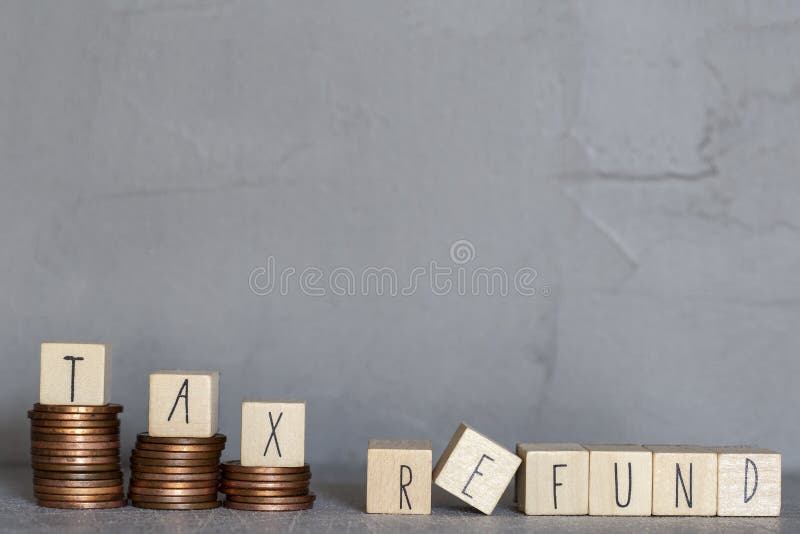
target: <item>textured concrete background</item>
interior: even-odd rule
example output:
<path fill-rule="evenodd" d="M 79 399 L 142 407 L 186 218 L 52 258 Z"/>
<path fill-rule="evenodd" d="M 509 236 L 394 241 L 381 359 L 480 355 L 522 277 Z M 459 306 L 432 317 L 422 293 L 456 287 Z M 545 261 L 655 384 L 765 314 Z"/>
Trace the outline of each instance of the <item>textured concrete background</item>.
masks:
<path fill-rule="evenodd" d="M 35 2 L 20 0 L 0 3 L 0 291 L 4 298 L 0 319 L 4 371 L 0 380 L 3 461 L 27 461 L 27 411 L 38 395 L 38 342 L 45 340 L 106 341 L 114 346 L 113 400 L 125 404 L 125 439 L 146 428 L 147 374 L 159 368 L 221 369 L 221 426 L 230 437 L 230 457 L 238 456 L 239 404 L 242 397 L 294 397 L 308 400 L 308 458 L 313 463 L 363 464 L 368 438 L 433 439 L 437 455 L 462 419 L 509 446 L 519 440 L 756 443 L 783 451 L 786 469 L 800 469 L 798 410 L 800 271 L 800 2 L 303 2 L 217 1 Z M 258 295 L 249 289 L 249 274 L 273 255 L 279 268 L 391 267 L 401 274 L 432 261 L 451 266 L 450 245 L 467 238 L 477 253 L 467 266 L 535 267 L 537 296 L 435 295 L 427 288 L 409 296 Z"/>

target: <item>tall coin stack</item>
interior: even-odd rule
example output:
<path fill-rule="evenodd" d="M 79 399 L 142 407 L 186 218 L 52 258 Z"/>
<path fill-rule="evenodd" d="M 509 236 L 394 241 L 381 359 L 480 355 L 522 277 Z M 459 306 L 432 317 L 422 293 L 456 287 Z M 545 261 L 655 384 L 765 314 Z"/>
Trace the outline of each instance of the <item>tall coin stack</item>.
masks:
<path fill-rule="evenodd" d="M 294 511 L 312 509 L 315 496 L 309 489 L 311 476 L 309 464 L 297 467 L 242 466 L 240 461 L 229 461 L 222 464 L 222 478 L 220 491 L 226 495 L 224 506 L 231 509 L 258 511 Z"/>
<path fill-rule="evenodd" d="M 217 499 L 219 479 L 219 468 L 221 453 L 225 446 L 226 436 L 219 433 L 207 438 L 191 437 L 154 437 L 146 433 L 139 433 L 130 459 L 131 477 L 128 496 L 133 506 L 142 508 L 180 510 L 204 510 L 218 507 L 220 503 Z"/>
<path fill-rule="evenodd" d="M 28 413 L 31 423 L 31 446 L 34 492 L 38 505 L 55 508 L 88 509 L 117 508 L 125 505 L 123 477 L 120 467 L 119 414 L 123 409 L 122 405 L 112 404 L 95 406 L 44 404 L 37 403 Z"/>

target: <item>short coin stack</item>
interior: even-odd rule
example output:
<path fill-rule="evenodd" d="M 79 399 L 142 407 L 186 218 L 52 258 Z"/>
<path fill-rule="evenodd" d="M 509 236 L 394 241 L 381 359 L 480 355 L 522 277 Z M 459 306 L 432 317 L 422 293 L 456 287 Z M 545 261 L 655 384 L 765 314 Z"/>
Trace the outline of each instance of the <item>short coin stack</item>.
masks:
<path fill-rule="evenodd" d="M 204 510 L 218 507 L 220 503 L 217 499 L 219 480 L 219 468 L 221 453 L 225 446 L 226 436 L 219 434 L 207 438 L 189 437 L 153 437 L 146 433 L 140 433 L 137 437 L 137 443 L 130 460 L 131 470 L 131 478 L 128 495 L 134 507 L 170 510 Z"/>
<path fill-rule="evenodd" d="M 308 464 L 298 467 L 242 466 L 239 461 L 230 461 L 222 464 L 222 478 L 220 491 L 226 495 L 224 506 L 232 509 L 258 511 L 293 511 L 311 509 L 316 496 L 309 491 L 311 472 Z"/>
<path fill-rule="evenodd" d="M 205 510 L 218 507 L 217 492 L 219 485 L 219 466 L 220 456 L 225 446 L 225 435 L 217 434 L 208 438 L 191 438 L 153 437 L 145 432 L 136 436 L 136 448 L 131 451 L 131 481 L 127 492 L 132 504 L 140 508 L 152 508 L 160 510 Z"/>
<path fill-rule="evenodd" d="M 31 446 L 34 492 L 37 502 L 41 506 L 56 508 L 89 509 L 115 508 L 126 505 L 120 461 L 119 422 L 118 415 L 123 409 L 122 405 L 112 404 L 96 406 L 37 404 L 28 413 L 31 423 Z"/>

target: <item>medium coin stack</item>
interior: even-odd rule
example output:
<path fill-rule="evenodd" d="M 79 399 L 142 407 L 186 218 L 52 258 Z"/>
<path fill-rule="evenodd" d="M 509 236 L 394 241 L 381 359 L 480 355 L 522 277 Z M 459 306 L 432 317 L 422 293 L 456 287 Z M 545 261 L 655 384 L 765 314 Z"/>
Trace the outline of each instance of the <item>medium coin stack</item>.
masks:
<path fill-rule="evenodd" d="M 208 438 L 184 437 L 153 437 L 146 433 L 139 433 L 130 459 L 131 477 L 128 496 L 134 507 L 169 510 L 204 510 L 218 507 L 220 503 L 217 498 L 219 479 L 219 468 L 221 453 L 225 446 L 226 436 L 218 434 Z"/>
<path fill-rule="evenodd" d="M 38 505 L 53 508 L 88 509 L 116 508 L 126 505 L 120 459 L 119 422 L 118 415 L 124 408 L 116 403 L 102 406 L 46 405 L 37 403 L 28 413 L 31 423 L 31 446 L 34 492 Z"/>
<path fill-rule="evenodd" d="M 222 478 L 220 491 L 226 495 L 224 506 L 232 509 L 258 511 L 293 511 L 311 509 L 316 496 L 309 491 L 311 473 L 308 463 L 301 467 L 284 467 L 242 466 L 239 461 L 230 461 L 222 463 Z"/>

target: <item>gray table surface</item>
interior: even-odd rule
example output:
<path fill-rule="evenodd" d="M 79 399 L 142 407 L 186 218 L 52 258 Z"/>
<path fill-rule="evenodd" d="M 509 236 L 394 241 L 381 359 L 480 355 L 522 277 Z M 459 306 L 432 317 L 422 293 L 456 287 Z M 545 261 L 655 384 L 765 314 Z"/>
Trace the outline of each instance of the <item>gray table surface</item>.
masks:
<path fill-rule="evenodd" d="M 456 500 L 434 488 L 434 510 L 431 516 L 403 516 L 369 515 L 364 512 L 364 478 L 361 467 L 356 466 L 350 469 L 313 467 L 312 489 L 318 498 L 313 510 L 287 513 L 262 513 L 219 509 L 195 512 L 142 510 L 128 506 L 122 509 L 91 511 L 76 511 L 41 508 L 35 505 L 32 497 L 31 470 L 26 466 L 0 467 L 0 532 L 146 532 L 151 531 L 194 532 L 248 531 L 290 533 L 313 532 L 414 532 L 418 531 L 463 532 L 528 532 L 532 531 L 609 532 L 633 531 L 640 532 L 800 532 L 800 475 L 784 475 L 783 494 L 783 512 L 781 518 L 676 518 L 542 517 L 528 517 L 516 512 L 508 491 L 492 516 L 485 516 L 462 505 Z"/>

